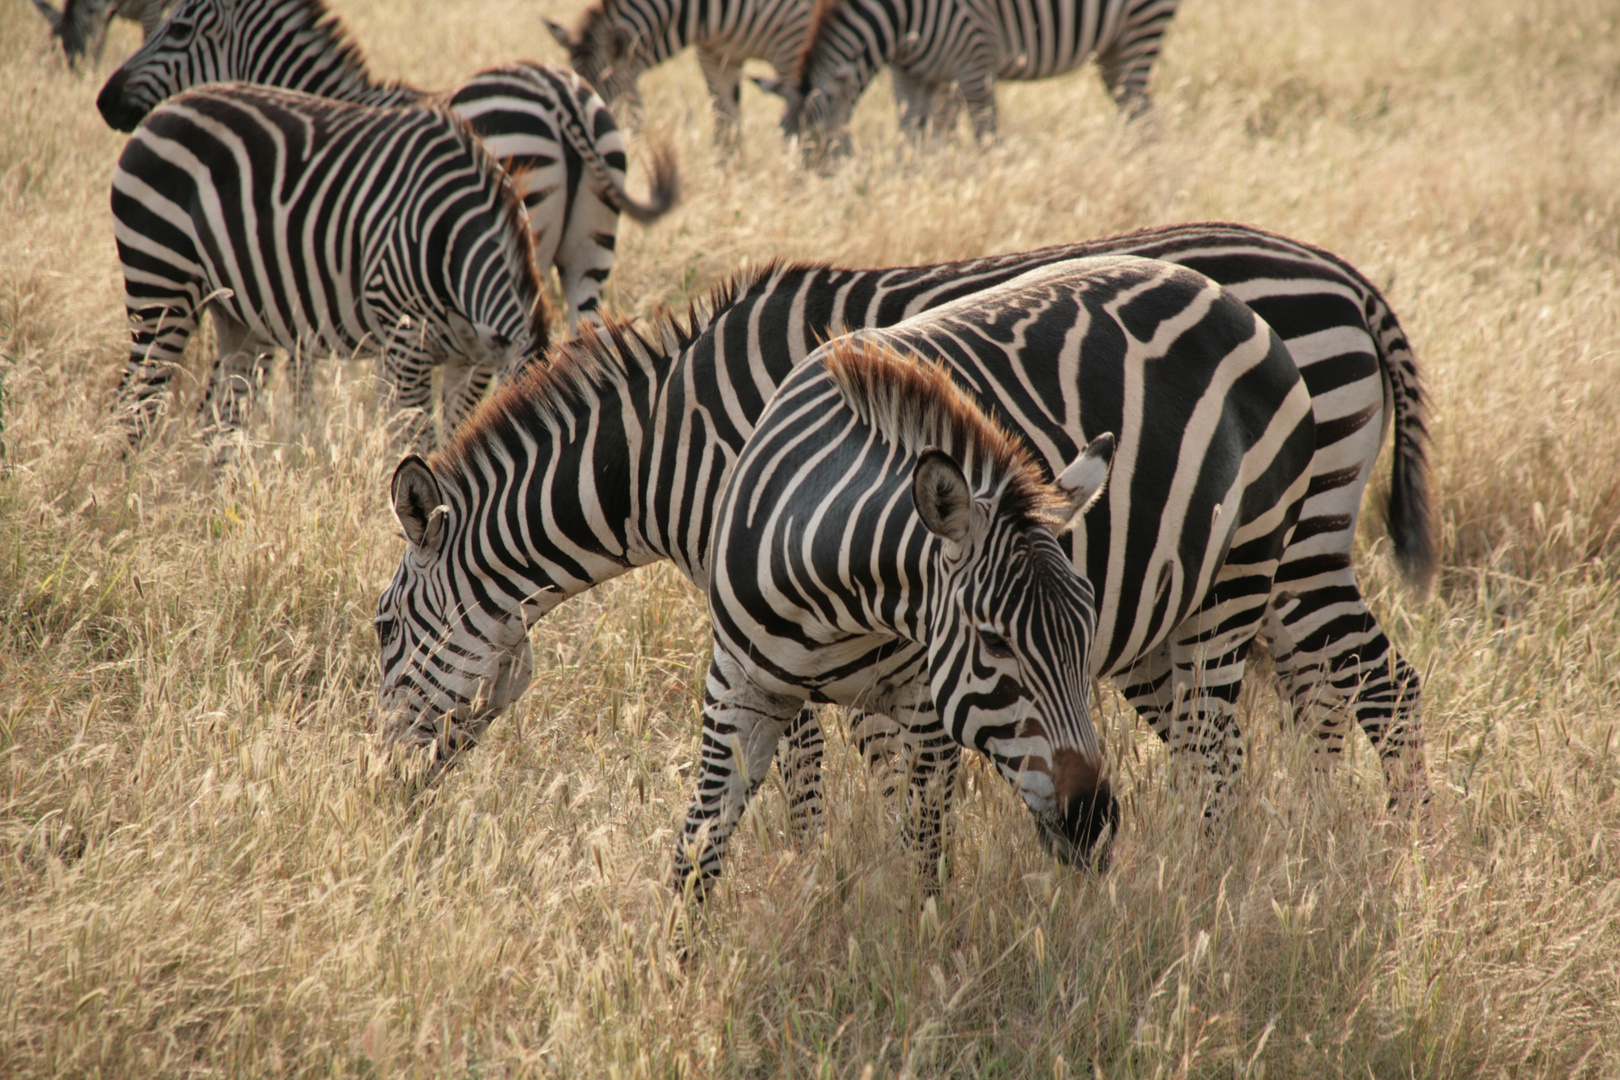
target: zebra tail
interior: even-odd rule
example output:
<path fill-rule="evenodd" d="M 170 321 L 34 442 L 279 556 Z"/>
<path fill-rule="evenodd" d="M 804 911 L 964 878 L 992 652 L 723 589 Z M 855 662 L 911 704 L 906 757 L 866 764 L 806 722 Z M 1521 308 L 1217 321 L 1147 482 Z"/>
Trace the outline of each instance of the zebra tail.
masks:
<path fill-rule="evenodd" d="M 1391 400 L 1394 444 L 1391 479 L 1384 508 L 1384 517 L 1401 572 L 1408 585 L 1421 592 L 1427 588 L 1437 566 L 1427 452 L 1430 439 L 1426 423 L 1426 402 L 1414 353 L 1393 311 L 1374 289 L 1379 309 L 1378 338 L 1379 362 Z"/>
<path fill-rule="evenodd" d="M 673 149 L 667 142 L 661 142 L 651 149 L 651 174 L 649 182 L 649 199 L 645 202 L 636 201 L 626 190 L 616 184 L 609 184 L 611 199 L 620 211 L 640 223 L 646 224 L 658 220 L 678 202 L 680 193 L 679 177 Z"/>
<path fill-rule="evenodd" d="M 33 5 L 36 9 L 48 22 L 53 36 L 62 36 L 63 13 L 50 5 L 46 0 L 32 0 Z"/>

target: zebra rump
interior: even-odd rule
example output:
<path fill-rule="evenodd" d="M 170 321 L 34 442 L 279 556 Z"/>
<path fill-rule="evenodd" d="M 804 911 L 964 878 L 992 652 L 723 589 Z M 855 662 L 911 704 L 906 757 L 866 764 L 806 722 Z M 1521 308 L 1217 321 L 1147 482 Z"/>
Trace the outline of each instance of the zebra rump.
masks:
<path fill-rule="evenodd" d="M 958 745 L 986 752 L 1031 808 L 1050 847 L 1070 863 L 1087 859 L 1112 795 L 1098 794 L 1107 767 L 1083 705 L 1090 675 L 1118 676 L 1163 659 L 1170 746 L 1209 773 L 1212 817 L 1242 759 L 1235 712 L 1247 649 L 1268 616 L 1271 586 L 1305 497 L 1316 436 L 1310 397 L 1286 347 L 1249 308 L 1203 276 L 1170 264 L 1119 256 L 1052 265 L 882 329 L 859 331 L 820 349 L 778 387 L 731 471 L 716 518 L 709 594 L 715 649 L 705 693 L 703 759 L 677 862 L 677 880 L 696 865 L 705 881 L 719 870 L 706 845 L 722 845 L 804 703 L 825 700 L 887 715 L 916 748 L 908 762 L 913 803 L 924 808 L 923 856 L 937 858 L 938 819 L 953 787 Z M 1088 513 L 1084 507 L 1101 483 L 1082 485 L 1063 516 L 1075 525 L 1063 540 L 997 521 L 1007 508 L 992 479 L 969 479 L 955 529 L 917 529 L 905 503 L 911 491 L 925 525 L 929 519 L 908 460 L 924 437 L 896 435 L 896 429 L 940 427 L 881 416 L 936 412 L 951 395 L 914 376 L 889 407 L 859 402 L 848 388 L 850 356 L 885 348 L 939 362 L 965 398 L 1016 435 L 1019 458 L 1063 487 L 1084 468 L 1088 441 L 1115 432 L 1112 482 Z M 1076 586 L 1016 579 L 1044 546 L 1072 563 Z"/>
<path fill-rule="evenodd" d="M 518 182 L 534 239 L 534 257 L 542 272 L 555 263 L 572 330 L 581 318 L 598 320 L 601 291 L 613 265 L 619 213 L 646 224 L 658 219 L 678 201 L 678 173 L 667 145 L 654 149 L 650 198 L 637 201 L 626 188 L 624 138 L 600 97 L 573 72 L 549 65 L 520 63 L 480 72 L 441 98 L 405 84 L 373 79 L 359 49 L 322 0 L 183 0 L 154 35 L 108 79 L 96 101 L 108 125 L 130 132 L 156 104 L 190 87 L 210 82 L 240 81 L 276 86 L 355 104 L 391 107 L 441 102 L 469 123 Z"/>
<path fill-rule="evenodd" d="M 130 415 L 132 438 L 144 432 L 205 306 L 215 317 L 217 367 L 201 408 L 216 412 L 221 430 L 233 430 L 275 348 L 302 356 L 376 350 L 402 409 L 428 405 L 432 367 L 447 364 L 445 422 L 454 427 L 483 394 L 492 373 L 542 353 L 548 321 L 520 204 L 504 171 L 460 120 L 438 109 L 373 109 L 262 86 L 224 83 L 186 92 L 151 113 L 124 148 L 114 174 L 111 201 L 133 343 L 118 402 Z"/>

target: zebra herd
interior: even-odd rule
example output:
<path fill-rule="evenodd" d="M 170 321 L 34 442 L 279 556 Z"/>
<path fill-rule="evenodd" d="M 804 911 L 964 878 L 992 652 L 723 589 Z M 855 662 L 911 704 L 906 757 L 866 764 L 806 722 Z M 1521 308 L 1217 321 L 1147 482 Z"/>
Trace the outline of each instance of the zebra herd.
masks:
<path fill-rule="evenodd" d="M 994 132 L 993 79 L 1045 77 L 1094 59 L 1122 111 L 1136 116 L 1175 0 L 712 0 L 598 0 L 574 31 L 550 24 L 578 71 L 525 62 L 481 72 L 442 96 L 376 78 L 322 0 L 182 0 L 102 89 L 96 104 L 109 125 L 132 133 L 113 174 L 112 209 L 133 339 L 117 412 L 137 440 L 160 415 L 166 382 L 206 310 L 216 331 L 215 371 L 202 404 L 219 436 L 236 430 L 275 349 L 288 351 L 303 382 L 311 356 L 372 350 L 414 428 L 389 490 L 407 548 L 377 607 L 380 724 L 388 743 L 421 752 L 435 776 L 474 745 L 533 679 L 529 629 L 562 601 L 634 568 L 667 558 L 709 598 L 714 650 L 705 685 L 700 769 L 674 858 L 674 887 L 705 894 L 747 803 L 777 759 L 800 826 L 814 836 L 823 822 L 821 705 L 844 705 L 868 763 L 904 783 L 906 841 L 926 873 L 938 866 L 962 747 L 985 753 L 1030 808 L 1043 844 L 1062 861 L 1102 867 L 1120 820 L 1107 751 L 1089 712 L 1093 680 L 1107 678 L 1160 738 L 1212 830 L 1225 819 L 1243 759 L 1237 702 L 1252 650 L 1263 649 L 1291 711 L 1331 757 L 1357 725 L 1380 753 L 1392 807 L 1410 814 L 1428 799 L 1418 677 L 1368 609 L 1351 566 L 1361 502 L 1387 432 L 1395 443 L 1385 521 L 1401 570 L 1420 587 L 1434 571 L 1422 391 L 1409 342 L 1378 289 L 1332 253 L 1249 226 L 1207 222 L 932 266 L 850 268 L 784 260 L 735 275 L 686 311 L 628 323 L 600 310 L 620 213 L 655 221 L 678 195 L 673 159 L 656 151 L 648 200 L 627 193 L 625 143 L 607 102 L 634 100 L 637 73 L 691 43 L 709 82 L 721 141 L 735 139 L 741 60 L 763 56 L 789 77 L 762 81 L 790 101 L 783 127 L 816 146 L 838 141 L 855 100 L 881 65 L 890 65 L 906 131 L 949 128 L 964 101 L 980 134 Z M 553 341 L 543 273 L 555 264 L 573 337 Z M 429 457 L 433 370 L 442 367 L 444 445 Z"/>

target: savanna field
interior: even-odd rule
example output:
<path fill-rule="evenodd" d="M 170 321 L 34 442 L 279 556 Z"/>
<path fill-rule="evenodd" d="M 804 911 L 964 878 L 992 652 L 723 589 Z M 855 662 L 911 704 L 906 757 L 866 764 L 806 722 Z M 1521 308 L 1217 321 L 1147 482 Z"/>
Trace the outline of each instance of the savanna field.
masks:
<path fill-rule="evenodd" d="M 1052 862 L 1010 788 L 987 766 L 965 768 L 944 893 L 926 902 L 887 805 L 842 736 L 830 739 L 828 835 L 801 853 L 774 776 L 745 822 L 684 959 L 667 874 L 695 768 L 708 631 L 704 599 L 667 564 L 634 572 L 564 604 L 534 629 L 535 682 L 464 762 L 414 798 L 375 754 L 376 600 L 405 550 L 386 496 L 399 451 L 384 428 L 369 361 L 327 362 L 304 413 L 279 375 L 248 426 L 255 448 L 226 469 L 209 467 L 190 408 L 213 355 L 207 333 L 193 340 L 171 424 L 130 458 L 110 407 L 129 345 L 107 196 L 122 137 L 104 126 L 93 98 L 140 31 L 115 25 L 102 61 L 69 70 L 29 3 L 3 0 L 0 25 L 0 1076 L 1620 1077 L 1620 176 L 1620 9 L 1601 0 L 1185 0 L 1153 78 L 1153 127 L 1122 126 L 1093 71 L 999 89 L 1001 139 L 917 152 L 900 140 L 885 78 L 855 112 L 855 156 L 826 175 L 803 170 L 777 136 L 778 101 L 745 87 L 740 153 L 714 151 L 706 92 L 690 53 L 642 77 L 646 121 L 632 144 L 632 189 L 644 190 L 649 140 L 669 140 L 682 168 L 684 202 L 656 226 L 622 225 L 608 306 L 630 317 L 689 302 L 740 266 L 782 255 L 868 266 L 947 260 L 1205 218 L 1247 222 L 1331 249 L 1382 288 L 1416 348 L 1429 397 L 1439 574 L 1424 595 L 1401 583 L 1376 509 L 1364 515 L 1357 573 L 1372 608 L 1423 678 L 1432 806 L 1417 822 L 1390 816 L 1375 754 L 1359 734 L 1335 771 L 1319 771 L 1262 670 L 1244 693 L 1246 769 L 1231 820 L 1213 839 L 1169 782 L 1165 751 L 1107 689 L 1099 706 L 1125 814 L 1111 869 L 1095 877 Z M 540 17 L 574 20 L 568 1 L 334 2 L 379 73 L 434 87 L 516 57 L 563 62 Z"/>

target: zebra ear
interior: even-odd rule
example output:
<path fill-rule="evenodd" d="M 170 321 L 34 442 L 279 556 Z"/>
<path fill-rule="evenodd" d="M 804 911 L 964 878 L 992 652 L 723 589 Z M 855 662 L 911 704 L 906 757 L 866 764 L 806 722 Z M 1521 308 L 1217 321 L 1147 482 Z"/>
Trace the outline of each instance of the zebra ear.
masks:
<path fill-rule="evenodd" d="M 542 16 L 543 20 L 552 36 L 563 48 L 571 50 L 574 46 L 574 42 L 571 32 L 564 26 L 560 24 Z"/>
<path fill-rule="evenodd" d="M 923 451 L 913 472 L 912 489 L 914 504 L 925 527 L 934 534 L 959 545 L 969 540 L 975 509 L 971 491 L 958 463 L 941 449 L 930 447 Z"/>
<path fill-rule="evenodd" d="M 1067 466 L 1057 479 L 1057 485 L 1070 502 L 1067 522 L 1061 531 L 1072 529 L 1102 494 L 1111 470 L 1112 457 L 1115 447 L 1115 436 L 1111 433 L 1106 433 L 1095 438 L 1076 459 Z"/>
<path fill-rule="evenodd" d="M 410 545 L 429 554 L 436 550 L 442 535 L 447 508 L 443 504 L 438 481 L 425 461 L 416 454 L 405 456 L 396 469 L 391 482 L 391 498 L 396 516 Z"/>

